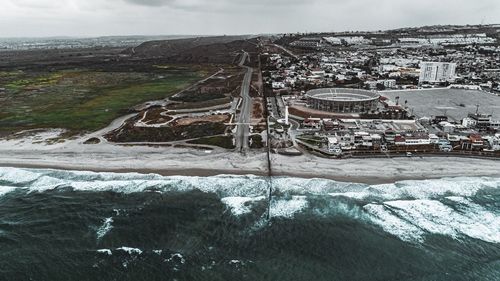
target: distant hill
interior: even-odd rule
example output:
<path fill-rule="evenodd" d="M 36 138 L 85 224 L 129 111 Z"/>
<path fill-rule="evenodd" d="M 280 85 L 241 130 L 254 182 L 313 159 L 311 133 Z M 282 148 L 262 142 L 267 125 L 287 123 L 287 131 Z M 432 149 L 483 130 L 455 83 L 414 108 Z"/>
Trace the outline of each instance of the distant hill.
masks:
<path fill-rule="evenodd" d="M 250 36 L 219 36 L 217 37 L 202 37 L 186 39 L 166 40 L 146 42 L 136 47 L 126 49 L 123 53 L 135 58 L 160 58 L 175 63 L 229 63 L 233 62 L 235 56 L 243 50 L 250 52 L 257 52 L 257 39 Z"/>

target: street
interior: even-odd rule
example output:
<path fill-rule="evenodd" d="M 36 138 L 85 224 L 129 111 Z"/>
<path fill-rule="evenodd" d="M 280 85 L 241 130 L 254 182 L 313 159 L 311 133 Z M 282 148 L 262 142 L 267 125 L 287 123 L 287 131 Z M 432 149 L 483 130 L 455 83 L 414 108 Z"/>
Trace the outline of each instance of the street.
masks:
<path fill-rule="evenodd" d="M 237 126 L 235 137 L 235 143 L 237 151 L 244 152 L 249 148 L 249 144 L 250 124 L 252 104 L 252 100 L 249 94 L 250 86 L 253 72 L 253 68 L 244 65 L 248 57 L 248 53 L 244 52 L 241 60 L 239 66 L 245 68 L 246 72 L 242 84 L 240 96 L 241 98 L 240 113 L 238 117 L 238 121 Z"/>

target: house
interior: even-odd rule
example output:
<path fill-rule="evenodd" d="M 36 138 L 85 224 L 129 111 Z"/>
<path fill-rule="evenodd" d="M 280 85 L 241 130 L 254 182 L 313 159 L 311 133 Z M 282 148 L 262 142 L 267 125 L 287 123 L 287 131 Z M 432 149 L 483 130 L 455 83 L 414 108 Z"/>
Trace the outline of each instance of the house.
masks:
<path fill-rule="evenodd" d="M 444 131 L 442 132 L 448 133 L 452 133 L 454 132 L 456 127 L 455 125 L 445 121 L 439 123 L 439 127 Z"/>
<path fill-rule="evenodd" d="M 468 117 L 467 117 L 462 120 L 462 125 L 467 128 L 473 128 L 477 125 L 477 121 L 475 119 Z"/>
<path fill-rule="evenodd" d="M 378 80 L 377 83 L 382 85 L 387 89 L 397 88 L 396 87 L 396 80 L 392 79 L 386 79 L 384 80 Z"/>
<path fill-rule="evenodd" d="M 472 119 L 476 122 L 476 127 L 480 130 L 486 130 L 490 127 L 491 123 L 491 115 L 483 114 L 475 113 L 477 114 L 469 114 L 468 117 Z"/>
<path fill-rule="evenodd" d="M 434 123 L 437 124 L 441 123 L 442 122 L 448 122 L 448 117 L 446 116 L 435 116 L 433 120 Z"/>
<path fill-rule="evenodd" d="M 437 135 L 433 134 L 429 134 L 430 145 L 431 144 L 438 144 L 440 139 L 439 138 Z"/>
<path fill-rule="evenodd" d="M 495 134 L 497 135 L 488 137 L 488 142 L 491 149 L 495 151 L 500 151 L 500 134 Z"/>
<path fill-rule="evenodd" d="M 328 137 L 328 151 L 336 155 L 340 155 L 342 154 L 342 150 L 338 140 L 337 137 Z"/>
<path fill-rule="evenodd" d="M 323 122 L 323 126 L 324 130 L 328 131 L 333 130 L 338 130 L 343 128 L 343 126 L 337 121 L 328 120 L 324 120 Z"/>
<path fill-rule="evenodd" d="M 428 134 L 424 133 L 419 133 L 415 134 L 408 134 L 403 136 L 401 135 L 396 135 L 395 139 L 394 140 L 395 145 L 400 146 L 408 146 L 423 145 L 427 145 L 431 144 L 431 141 Z"/>
<path fill-rule="evenodd" d="M 405 138 L 405 145 L 409 146 L 414 145 L 427 145 L 431 144 L 431 141 L 429 135 L 425 133 L 416 133 L 418 134 L 407 135 Z"/>
<path fill-rule="evenodd" d="M 303 123 L 302 122 L 303 127 L 311 129 L 319 129 L 320 125 L 320 119 L 312 118 L 306 118 Z"/>
<path fill-rule="evenodd" d="M 490 122 L 490 126 L 489 128 L 493 131 L 500 131 L 500 120 L 495 120 L 497 121 L 492 121 Z"/>
<path fill-rule="evenodd" d="M 371 90 L 377 89 L 377 86 L 378 82 L 376 81 L 367 81 L 364 83 L 366 87 L 367 88 Z"/>
<path fill-rule="evenodd" d="M 481 135 L 477 134 L 472 134 L 470 135 L 469 136 L 469 140 L 472 147 L 472 149 L 479 149 L 483 147 L 484 146 L 484 142 Z"/>

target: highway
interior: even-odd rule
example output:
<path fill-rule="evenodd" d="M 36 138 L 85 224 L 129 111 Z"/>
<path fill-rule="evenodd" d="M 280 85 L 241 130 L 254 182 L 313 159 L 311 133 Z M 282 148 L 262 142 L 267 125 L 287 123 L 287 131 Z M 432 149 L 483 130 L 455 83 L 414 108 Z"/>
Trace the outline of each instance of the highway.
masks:
<path fill-rule="evenodd" d="M 242 83 L 240 95 L 241 102 L 240 109 L 240 113 L 238 117 L 237 127 L 235 135 L 235 143 L 237 151 L 244 153 L 248 150 L 249 146 L 250 125 L 251 117 L 252 104 L 252 100 L 249 94 L 250 86 L 253 72 L 253 68 L 244 65 L 248 58 L 248 53 L 244 52 L 241 60 L 239 66 L 246 69 L 246 72 Z"/>

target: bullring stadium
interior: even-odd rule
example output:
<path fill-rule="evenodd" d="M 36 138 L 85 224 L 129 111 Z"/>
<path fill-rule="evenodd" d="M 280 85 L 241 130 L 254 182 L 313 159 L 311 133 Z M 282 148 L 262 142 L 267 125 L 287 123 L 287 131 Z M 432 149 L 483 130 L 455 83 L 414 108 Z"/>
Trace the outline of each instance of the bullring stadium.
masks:
<path fill-rule="evenodd" d="M 326 88 L 307 91 L 306 95 L 307 103 L 309 108 L 324 111 L 338 113 L 362 113 L 377 109 L 378 101 L 380 96 L 378 93 L 371 91 L 356 89 Z"/>

